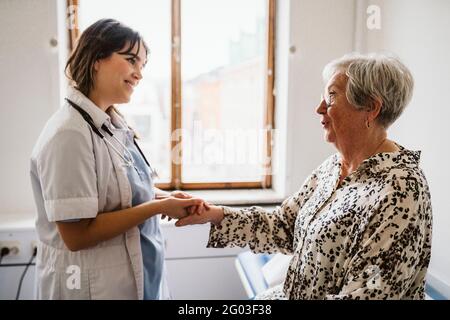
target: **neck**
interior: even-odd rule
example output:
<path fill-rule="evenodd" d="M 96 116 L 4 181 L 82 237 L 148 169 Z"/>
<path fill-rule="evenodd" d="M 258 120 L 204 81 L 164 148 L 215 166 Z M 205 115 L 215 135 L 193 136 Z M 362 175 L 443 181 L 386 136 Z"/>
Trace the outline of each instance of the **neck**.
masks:
<path fill-rule="evenodd" d="M 103 111 L 106 112 L 106 111 L 111 104 L 106 101 L 98 91 L 94 90 L 93 90 L 89 93 L 88 97 L 93 103 Z"/>
<path fill-rule="evenodd" d="M 350 173 L 356 170 L 363 161 L 369 158 L 375 154 L 385 149 L 384 146 L 388 141 L 385 129 L 384 130 L 376 131 L 370 134 L 354 137 L 353 138 L 350 144 L 342 146 L 338 148 L 340 153 L 342 157 L 342 166 L 343 170 Z"/>

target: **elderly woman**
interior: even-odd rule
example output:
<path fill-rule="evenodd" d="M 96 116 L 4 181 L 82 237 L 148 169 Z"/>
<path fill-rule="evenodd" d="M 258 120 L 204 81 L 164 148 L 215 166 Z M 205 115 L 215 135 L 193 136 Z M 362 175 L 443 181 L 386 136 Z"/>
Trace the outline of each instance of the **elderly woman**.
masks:
<path fill-rule="evenodd" d="M 194 214 L 178 221 L 177 226 L 192 224 L 212 222 L 208 247 L 242 246 L 249 245 L 253 252 L 280 253 L 293 254 L 284 284 L 269 290 L 256 298 L 282 299 L 424 299 L 424 281 L 430 259 L 431 245 L 432 212 L 429 189 L 424 175 L 419 166 L 420 152 L 408 150 L 387 138 L 387 129 L 399 117 L 412 97 L 413 79 L 407 68 L 397 59 L 382 55 L 349 55 L 333 61 L 326 66 L 323 73 L 326 85 L 322 100 L 317 109 L 324 132 L 325 140 L 335 146 L 338 152 L 327 159 L 308 177 L 299 191 L 287 199 L 272 212 L 256 207 L 241 209 L 213 206 L 202 214 Z"/>

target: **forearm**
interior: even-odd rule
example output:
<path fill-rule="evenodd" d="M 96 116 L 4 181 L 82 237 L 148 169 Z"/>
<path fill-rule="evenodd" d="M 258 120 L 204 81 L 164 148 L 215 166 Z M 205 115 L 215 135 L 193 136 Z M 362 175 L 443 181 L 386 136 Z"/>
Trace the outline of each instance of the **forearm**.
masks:
<path fill-rule="evenodd" d="M 261 252 L 271 253 L 280 252 L 287 254 L 292 253 L 293 239 L 293 223 L 290 217 L 282 213 L 279 207 L 272 211 L 267 211 L 259 207 L 254 207 L 242 209 L 223 207 L 222 219 L 218 223 L 214 223 L 211 227 L 210 235 L 208 243 L 208 247 L 214 247 L 219 248 L 237 246 L 242 247 L 249 246 L 251 250 L 258 253 Z"/>
<path fill-rule="evenodd" d="M 110 239 L 115 237 L 142 223 L 149 218 L 158 214 L 161 210 L 160 201 L 152 201 L 134 207 L 107 213 L 99 214 L 96 219 L 92 219 L 87 229 L 88 238 L 92 239 L 96 243 Z"/>
<path fill-rule="evenodd" d="M 209 217 L 209 222 L 216 226 L 220 225 L 220 224 L 224 218 L 224 210 L 222 206 L 211 206 Z"/>
<path fill-rule="evenodd" d="M 67 247 L 72 251 L 76 251 L 88 248 L 94 246 L 103 241 L 111 239 L 142 223 L 147 219 L 159 213 L 162 210 L 160 201 L 152 201 L 134 207 L 116 211 L 98 214 L 96 218 L 92 219 L 84 219 L 78 222 L 71 223 L 57 222 L 59 231 Z"/>

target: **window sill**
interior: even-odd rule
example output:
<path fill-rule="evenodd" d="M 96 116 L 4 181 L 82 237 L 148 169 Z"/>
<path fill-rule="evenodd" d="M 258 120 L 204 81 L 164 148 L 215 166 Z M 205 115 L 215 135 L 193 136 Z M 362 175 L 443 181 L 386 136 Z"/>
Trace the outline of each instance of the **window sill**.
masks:
<path fill-rule="evenodd" d="M 272 204 L 279 204 L 285 199 L 280 194 L 271 189 L 263 189 L 259 190 L 251 189 L 236 189 L 232 190 L 196 190 L 186 191 L 192 195 L 204 199 L 209 202 L 213 204 L 220 205 L 243 205 L 245 206 L 263 204 L 263 205 Z"/>

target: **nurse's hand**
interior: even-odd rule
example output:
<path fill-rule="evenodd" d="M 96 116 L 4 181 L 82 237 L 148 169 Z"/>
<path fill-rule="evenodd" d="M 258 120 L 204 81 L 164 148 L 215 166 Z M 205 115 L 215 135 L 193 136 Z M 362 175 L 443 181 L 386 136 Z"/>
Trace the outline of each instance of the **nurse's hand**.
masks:
<path fill-rule="evenodd" d="M 171 218 L 178 219 L 182 218 L 188 215 L 188 208 L 195 206 L 203 206 L 204 200 L 197 198 L 181 199 L 179 198 L 170 197 L 160 200 L 154 200 L 160 202 L 161 208 L 161 214 L 167 216 Z"/>
<path fill-rule="evenodd" d="M 177 190 L 172 192 L 166 196 L 157 196 L 156 199 L 160 199 L 168 197 L 173 197 L 181 199 L 190 199 L 194 197 L 190 194 L 182 191 Z M 198 206 L 192 206 L 188 209 L 188 213 L 191 214 L 196 213 L 200 213 L 204 210 L 209 208 L 209 204 L 205 202 L 203 203 L 205 204 Z M 165 219 L 167 216 L 163 214 L 160 219 Z M 169 217 L 168 217 L 168 221 L 169 221 L 173 218 Z"/>
<path fill-rule="evenodd" d="M 193 197 L 189 194 L 182 191 L 177 190 L 169 193 L 162 190 L 160 194 L 156 194 L 156 199 L 163 199 L 169 197 L 173 197 L 183 199 L 189 199 Z M 161 217 L 161 219 L 166 219 L 167 215 L 162 214 Z M 172 219 L 173 218 L 168 217 L 168 221 L 171 221 Z"/>
<path fill-rule="evenodd" d="M 209 205 L 209 209 L 197 213 L 191 214 L 177 221 L 175 224 L 178 227 L 189 225 L 200 224 L 208 223 L 209 222 L 219 226 L 224 217 L 223 208 L 220 206 Z"/>
<path fill-rule="evenodd" d="M 178 190 L 176 190 L 172 192 L 171 191 L 170 196 L 177 198 L 184 199 L 189 199 L 194 197 L 188 193 Z"/>

